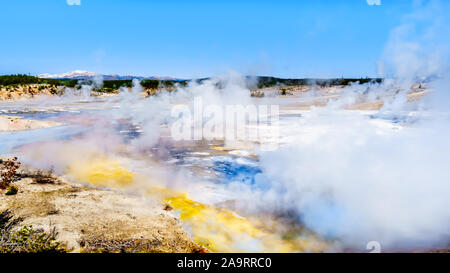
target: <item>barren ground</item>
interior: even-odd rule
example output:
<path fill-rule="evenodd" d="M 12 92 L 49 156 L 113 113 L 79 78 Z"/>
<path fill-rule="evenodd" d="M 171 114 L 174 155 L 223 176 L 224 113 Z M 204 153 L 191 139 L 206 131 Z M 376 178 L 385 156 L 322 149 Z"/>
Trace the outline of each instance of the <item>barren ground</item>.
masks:
<path fill-rule="evenodd" d="M 0 132 L 8 132 L 17 131 L 28 130 L 32 129 L 45 128 L 61 125 L 60 123 L 51 121 L 30 120 L 19 118 L 21 117 L 5 116 L 1 116 L 0 114 Z"/>
<path fill-rule="evenodd" d="M 4 190 L 0 190 L 0 212 L 9 209 L 15 217 L 22 219 L 20 226 L 27 225 L 48 230 L 55 227 L 58 233 L 57 240 L 67 245 L 68 249 L 73 252 L 100 252 L 104 251 L 113 252 L 127 251 L 134 252 L 203 252 L 208 251 L 193 242 L 182 228 L 176 216 L 173 212 L 165 210 L 164 205 L 147 197 L 71 183 L 63 178 L 52 175 L 50 179 L 39 179 L 41 173 L 22 167 L 19 170 L 20 179 L 12 184 L 19 188 L 18 194 L 6 196 Z"/>

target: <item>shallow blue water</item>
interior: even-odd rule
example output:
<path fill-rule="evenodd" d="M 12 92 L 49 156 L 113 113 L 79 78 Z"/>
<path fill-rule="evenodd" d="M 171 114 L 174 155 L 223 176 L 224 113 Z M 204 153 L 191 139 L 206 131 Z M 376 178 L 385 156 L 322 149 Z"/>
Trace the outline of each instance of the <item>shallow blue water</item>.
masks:
<path fill-rule="evenodd" d="M 76 134 L 82 133 L 85 129 L 75 126 L 59 126 L 55 127 L 46 128 L 31 130 L 14 132 L 0 133 L 0 154 L 5 154 L 10 152 L 16 147 L 22 145 L 29 144 L 34 142 L 56 140 L 61 140 L 68 139 Z"/>
<path fill-rule="evenodd" d="M 255 176 L 263 171 L 261 170 L 255 162 L 251 162 L 247 160 L 242 160 L 231 158 L 223 158 L 212 161 L 214 165 L 212 169 L 217 172 L 220 178 L 224 181 L 240 182 L 249 185 L 255 185 Z"/>
<path fill-rule="evenodd" d="M 384 114 L 377 113 L 377 114 L 368 116 L 372 119 L 377 119 L 386 120 L 391 122 L 394 124 L 412 124 L 418 121 L 419 119 L 418 117 L 412 116 L 405 114 Z"/>

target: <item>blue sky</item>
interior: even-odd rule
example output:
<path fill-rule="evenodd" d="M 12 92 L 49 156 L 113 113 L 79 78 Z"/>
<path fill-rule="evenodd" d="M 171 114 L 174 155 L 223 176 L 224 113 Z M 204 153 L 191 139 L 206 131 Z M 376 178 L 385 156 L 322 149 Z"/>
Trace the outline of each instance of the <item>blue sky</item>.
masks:
<path fill-rule="evenodd" d="M 66 0 L 2 0 L 0 4 L 2 15 L 0 19 L 1 32 L 0 49 L 0 74 L 25 73 L 34 75 L 42 73 L 61 73 L 79 69 L 108 74 L 113 73 L 122 74 L 172 76 L 185 78 L 211 76 L 226 73 L 231 70 L 253 75 L 271 75 L 283 77 L 355 77 L 376 76 L 376 62 L 381 56 L 391 30 L 401 22 L 402 15 L 411 12 L 413 1 L 401 0 L 381 0 L 381 5 L 369 5 L 366 0 L 341 0 L 271 1 L 267 0 L 207 1 L 81 0 L 81 5 L 68 5 Z"/>

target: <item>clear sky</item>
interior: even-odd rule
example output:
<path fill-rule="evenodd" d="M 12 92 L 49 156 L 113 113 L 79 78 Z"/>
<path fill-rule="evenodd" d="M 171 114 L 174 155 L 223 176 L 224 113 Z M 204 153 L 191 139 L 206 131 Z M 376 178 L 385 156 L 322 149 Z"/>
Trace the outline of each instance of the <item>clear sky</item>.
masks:
<path fill-rule="evenodd" d="M 403 0 L 381 0 L 381 5 L 368 5 L 372 0 L 322 0 L 288 1 L 250 0 L 204 1 L 98 0 L 1 0 L 0 5 L 1 14 L 0 19 L 1 32 L 0 45 L 0 74 L 25 73 L 34 75 L 42 73 L 62 73 L 78 69 L 107 74 L 158 76 L 170 76 L 186 78 L 211 76 L 226 73 L 231 70 L 250 75 L 270 75 L 284 77 L 355 77 L 376 76 L 376 62 L 381 56 L 391 29 L 399 24 L 403 15 L 411 11 L 413 1 Z"/>

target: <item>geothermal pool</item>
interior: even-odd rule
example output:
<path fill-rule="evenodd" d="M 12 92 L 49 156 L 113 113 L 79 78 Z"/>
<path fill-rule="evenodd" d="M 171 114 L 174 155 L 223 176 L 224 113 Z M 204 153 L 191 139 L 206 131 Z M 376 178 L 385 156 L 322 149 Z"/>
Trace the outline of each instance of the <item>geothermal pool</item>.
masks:
<path fill-rule="evenodd" d="M 344 250 L 365 251 L 367 242 L 376 241 L 388 249 L 435 246 L 445 242 L 446 223 L 439 227 L 434 223 L 441 223 L 449 217 L 447 210 L 442 210 L 442 204 L 448 204 L 448 186 L 439 183 L 450 175 L 441 169 L 449 147 L 444 137 L 447 129 L 436 135 L 434 126 L 422 125 L 430 116 L 412 109 L 393 110 L 349 110 L 333 107 L 314 107 L 305 110 L 303 100 L 279 98 L 249 99 L 244 103 L 279 105 L 279 115 L 276 123 L 268 130 L 277 130 L 277 136 L 258 141 L 212 139 L 174 141 L 170 133 L 170 109 L 177 104 L 193 104 L 187 96 L 143 98 L 138 95 L 122 95 L 103 98 L 85 98 L 77 97 L 40 99 L 0 104 L 0 114 L 44 121 L 59 122 L 59 126 L 23 131 L 0 133 L 0 155 L 17 155 L 21 161 L 34 167 L 52 170 L 74 182 L 138 193 L 171 205 L 193 239 L 213 251 L 278 252 L 340 251 Z M 437 214 L 432 223 L 423 223 L 420 218 L 429 217 L 430 210 Z M 203 99 L 216 103 L 222 100 L 203 93 Z M 417 236 L 423 229 L 435 231 L 422 238 Z M 437 122 L 439 126 L 449 124 L 446 115 Z M 268 123 L 250 124 L 245 127 L 267 127 Z M 268 142 L 273 144 L 269 150 L 261 147 Z M 415 200 L 423 200 L 428 204 L 423 205 Z M 296 107 L 300 101 L 303 107 Z"/>

